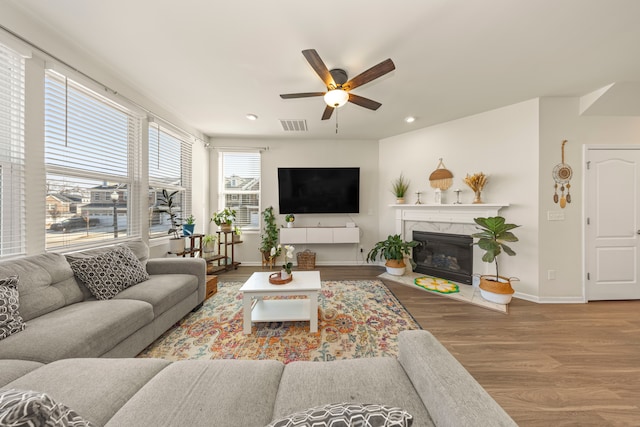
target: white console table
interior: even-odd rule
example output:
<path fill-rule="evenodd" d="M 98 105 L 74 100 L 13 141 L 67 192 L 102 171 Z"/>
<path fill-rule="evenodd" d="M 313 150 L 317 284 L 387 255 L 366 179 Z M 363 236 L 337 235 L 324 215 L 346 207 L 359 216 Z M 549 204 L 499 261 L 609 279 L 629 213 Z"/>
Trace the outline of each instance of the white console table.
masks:
<path fill-rule="evenodd" d="M 280 244 L 331 244 L 356 243 L 360 243 L 360 233 L 358 227 L 294 227 L 290 228 L 280 228 Z"/>

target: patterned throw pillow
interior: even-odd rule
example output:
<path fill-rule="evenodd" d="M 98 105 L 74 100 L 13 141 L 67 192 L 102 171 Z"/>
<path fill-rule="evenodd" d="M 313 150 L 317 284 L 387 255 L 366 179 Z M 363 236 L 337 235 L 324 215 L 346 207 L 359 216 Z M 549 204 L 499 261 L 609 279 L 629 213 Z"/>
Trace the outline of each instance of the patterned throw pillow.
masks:
<path fill-rule="evenodd" d="M 119 247 L 105 253 L 92 257 L 79 259 L 70 263 L 70 265 L 74 273 L 87 287 L 96 298 L 100 300 L 110 299 L 126 288 L 149 279 L 149 276 L 144 267 L 129 248 L 125 247 Z"/>
<path fill-rule="evenodd" d="M 19 295 L 17 287 L 19 281 L 18 276 L 11 276 L 0 281 L 0 340 L 25 329 L 25 323 L 19 313 Z"/>
<path fill-rule="evenodd" d="M 268 427 L 347 427 L 351 426 L 372 427 L 410 427 L 413 422 L 413 416 L 401 408 L 374 404 L 342 403 L 334 403 L 308 409 L 272 422 Z"/>
<path fill-rule="evenodd" d="M 74 411 L 62 404 L 55 402 L 51 397 L 44 393 L 32 391 L 27 391 L 12 389 L 0 390 L 0 426 L 67 427 L 92 427 L 93 424 L 85 420 Z"/>

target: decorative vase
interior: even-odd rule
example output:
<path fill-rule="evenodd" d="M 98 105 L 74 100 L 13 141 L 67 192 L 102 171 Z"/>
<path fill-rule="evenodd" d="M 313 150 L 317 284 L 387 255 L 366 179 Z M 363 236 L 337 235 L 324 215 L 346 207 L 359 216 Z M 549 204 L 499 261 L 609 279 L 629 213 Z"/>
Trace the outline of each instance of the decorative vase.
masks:
<path fill-rule="evenodd" d="M 281 280 L 285 280 L 289 279 L 290 275 L 286 270 L 282 269 L 280 273 L 281 279 Z"/>
<path fill-rule="evenodd" d="M 291 221 L 292 222 L 287 222 L 287 228 L 293 228 L 293 222 Z"/>
<path fill-rule="evenodd" d="M 510 279 L 502 276 L 498 276 L 498 280 L 496 282 L 496 276 L 486 275 L 482 275 L 480 278 L 480 284 L 479 286 L 482 297 L 488 301 L 500 304 L 509 304 L 512 298 L 512 296 L 515 292 L 511 285 Z"/>
<path fill-rule="evenodd" d="M 481 198 L 481 190 L 477 190 L 476 192 L 475 190 L 475 196 L 473 202 L 473 204 L 482 204 L 483 202 Z"/>
<path fill-rule="evenodd" d="M 404 204 L 405 202 L 405 198 L 403 197 L 398 197 L 396 200 L 396 204 Z"/>

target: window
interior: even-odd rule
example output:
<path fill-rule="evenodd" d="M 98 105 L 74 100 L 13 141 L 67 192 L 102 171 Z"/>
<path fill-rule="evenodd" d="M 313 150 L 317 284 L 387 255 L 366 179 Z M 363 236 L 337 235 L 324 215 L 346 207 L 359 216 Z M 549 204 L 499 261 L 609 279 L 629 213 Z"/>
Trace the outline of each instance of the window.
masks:
<path fill-rule="evenodd" d="M 178 191 L 174 200 L 178 217 L 185 218 L 191 214 L 191 185 L 192 143 L 186 138 L 155 123 L 151 123 L 149 127 L 149 184 L 150 188 L 148 200 L 149 222 L 149 234 L 153 237 L 166 236 L 170 227 L 169 216 L 158 209 L 158 197 L 164 188 L 169 192 Z"/>
<path fill-rule="evenodd" d="M 48 69 L 45 75 L 45 157 L 47 196 L 47 204 L 56 204 L 56 209 L 46 211 L 46 249 L 80 245 L 100 244 L 107 240 L 140 235 L 139 215 L 129 213 L 138 212 L 137 197 L 129 197 L 136 193 L 140 183 L 140 131 L 141 119 L 131 111 L 65 76 Z"/>
<path fill-rule="evenodd" d="M 24 129 L 24 58 L 12 49 L 0 44 L 0 257 L 25 253 L 25 221 L 26 217 L 25 206 L 25 164 Z"/>
<path fill-rule="evenodd" d="M 218 206 L 219 210 L 228 207 L 236 211 L 236 218 L 235 225 L 245 230 L 259 230 L 260 192 L 261 160 L 260 152 L 219 152 L 219 197 Z"/>

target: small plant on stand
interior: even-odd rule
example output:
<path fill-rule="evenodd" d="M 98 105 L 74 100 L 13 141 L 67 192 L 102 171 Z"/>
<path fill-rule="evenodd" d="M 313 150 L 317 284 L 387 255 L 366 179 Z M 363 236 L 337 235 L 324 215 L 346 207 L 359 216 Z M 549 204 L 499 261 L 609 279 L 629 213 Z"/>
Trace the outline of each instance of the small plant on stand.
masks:
<path fill-rule="evenodd" d="M 271 251 L 277 246 L 279 237 L 278 230 L 276 223 L 276 218 L 273 211 L 273 207 L 269 206 L 262 213 L 264 225 L 264 232 L 261 236 L 261 244 L 259 249 L 262 254 L 262 267 L 269 265 L 270 269 L 274 264 L 274 259 Z"/>
<path fill-rule="evenodd" d="M 227 232 L 232 230 L 232 224 L 236 218 L 236 211 L 227 207 L 226 207 L 221 211 L 213 214 L 210 220 L 220 227 L 221 231 L 227 231 Z"/>
<path fill-rule="evenodd" d="M 239 242 L 241 239 L 242 232 L 241 229 L 237 226 L 234 227 L 234 232 L 233 241 L 235 242 Z"/>
<path fill-rule="evenodd" d="M 182 224 L 183 235 L 186 236 L 192 235 L 194 234 L 195 224 L 195 218 L 193 215 L 189 215 L 184 221 L 185 221 L 183 225 Z"/>

